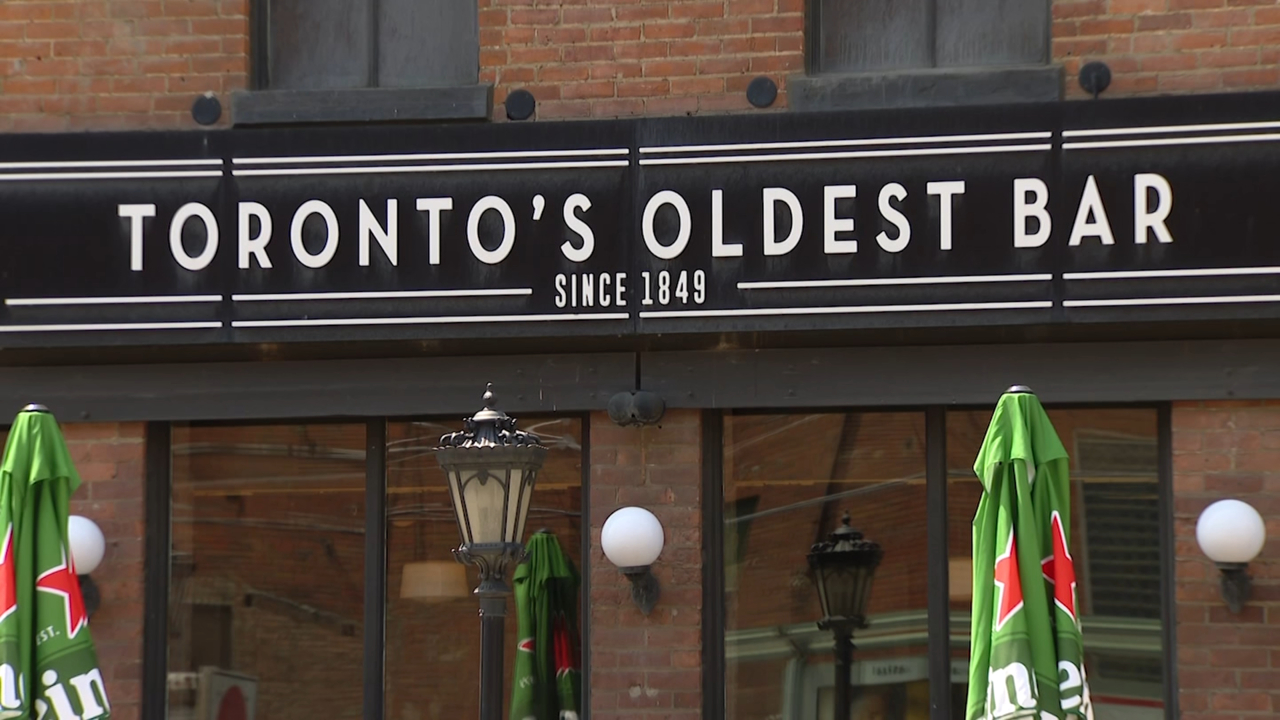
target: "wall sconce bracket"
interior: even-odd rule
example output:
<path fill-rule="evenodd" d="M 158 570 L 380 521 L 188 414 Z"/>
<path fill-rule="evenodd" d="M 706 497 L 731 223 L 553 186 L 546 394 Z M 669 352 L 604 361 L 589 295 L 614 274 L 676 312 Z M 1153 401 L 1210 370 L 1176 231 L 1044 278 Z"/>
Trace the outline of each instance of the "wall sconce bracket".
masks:
<path fill-rule="evenodd" d="M 657 578 L 653 575 L 649 566 L 620 568 L 621 572 L 628 578 L 632 586 L 631 593 L 632 599 L 645 616 L 650 615 L 660 596 L 660 584 Z"/>
<path fill-rule="evenodd" d="M 1240 613 L 1250 594 L 1251 586 L 1251 579 L 1247 572 L 1247 563 L 1216 563 L 1221 573 L 1221 588 L 1222 596 L 1232 614 Z"/>

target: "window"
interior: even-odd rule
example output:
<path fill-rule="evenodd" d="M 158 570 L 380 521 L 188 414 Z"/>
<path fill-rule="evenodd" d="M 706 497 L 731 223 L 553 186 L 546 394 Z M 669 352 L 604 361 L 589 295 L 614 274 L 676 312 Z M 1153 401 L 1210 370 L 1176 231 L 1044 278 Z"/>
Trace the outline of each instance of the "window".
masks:
<path fill-rule="evenodd" d="M 492 86 L 479 84 L 479 32 L 476 0 L 254 0 L 251 33 L 253 90 L 235 93 L 233 118 L 236 125 L 287 124 L 303 122 L 371 122 L 382 121 L 487 119 L 492 109 Z"/>
<path fill-rule="evenodd" d="M 811 547 L 839 527 L 844 512 L 849 511 L 852 525 L 883 546 L 886 555 L 877 573 L 869 610 L 873 628 L 858 633 L 853 671 L 856 707 L 889 708 L 890 718 L 929 718 L 927 603 L 928 593 L 924 413 L 810 413 L 781 415 L 730 415 L 724 419 L 724 535 L 734 554 L 725 556 L 725 717 L 741 720 L 771 720 L 775 718 L 831 718 L 834 677 L 831 635 L 815 627 L 820 615 L 817 594 L 805 558 Z"/>
<path fill-rule="evenodd" d="M 259 87 L 274 89 L 330 90 L 374 87 L 397 88 L 424 88 L 475 84 L 478 80 L 479 53 L 477 8 L 474 0 L 301 0 L 257 0 L 264 5 L 258 19 L 265 20 L 265 27 L 258 30 L 267 51 L 258 58 L 264 67 L 255 67 Z"/>
<path fill-rule="evenodd" d="M 834 716 L 832 638 L 817 628 L 820 610 L 805 560 L 809 547 L 834 529 L 847 509 L 854 525 L 885 552 L 871 590 L 869 627 L 854 634 L 852 717 L 903 720 L 964 717 L 967 691 L 972 573 L 972 522 L 982 490 L 972 469 L 992 411 L 950 411 L 938 408 L 925 412 L 798 412 L 787 414 L 726 414 L 722 422 L 721 490 L 723 615 L 708 622 L 723 625 L 723 678 L 707 677 L 707 694 L 724 698 L 723 716 L 735 720 L 825 720 Z M 1048 409 L 1070 458 L 1072 536 L 1088 678 L 1098 720 L 1156 720 L 1165 717 L 1170 668 L 1166 641 L 1166 573 L 1161 539 L 1170 521 L 1161 505 L 1160 456 L 1158 411 L 1148 408 Z M 948 567 L 948 583 L 929 573 L 940 566 Z M 945 618 L 931 616 L 930 607 L 944 611 Z"/>
<path fill-rule="evenodd" d="M 299 720 L 381 717 L 391 720 L 477 716 L 479 704 L 474 682 L 458 682 L 459 672 L 473 677 L 480 664 L 480 628 L 473 590 L 479 582 L 475 569 L 458 564 L 451 553 L 460 540 L 445 482 L 433 451 L 443 434 L 461 429 L 460 420 L 406 419 L 383 423 L 180 424 L 172 426 L 169 444 L 171 482 L 167 646 L 168 719 L 203 720 L 226 702 L 243 704 L 241 717 Z M 572 565 L 582 573 L 584 426 L 582 418 L 521 416 L 520 428 L 537 434 L 548 448 L 527 521 L 528 533 L 553 533 Z M 508 698 L 518 643 L 516 602 L 509 596 L 505 654 Z M 376 474 L 378 452 L 385 455 L 385 478 Z M 384 493 L 385 515 L 372 508 L 379 493 Z M 369 556 L 386 558 L 383 567 L 368 568 Z M 370 710 L 372 697 L 382 710 Z"/>
<path fill-rule="evenodd" d="M 1042 64 L 1048 61 L 1049 3 L 1042 0 L 858 0 L 811 0 L 815 31 L 811 45 L 811 68 L 817 73 L 854 73 L 919 69 Z"/>

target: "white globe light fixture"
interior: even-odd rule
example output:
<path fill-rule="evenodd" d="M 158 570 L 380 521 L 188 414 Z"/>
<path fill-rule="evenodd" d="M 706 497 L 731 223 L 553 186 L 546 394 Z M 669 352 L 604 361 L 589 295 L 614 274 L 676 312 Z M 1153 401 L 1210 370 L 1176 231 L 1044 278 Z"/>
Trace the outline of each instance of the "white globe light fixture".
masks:
<path fill-rule="evenodd" d="M 649 615 L 659 598 L 660 590 L 658 581 L 649 568 L 661 553 L 666 540 L 661 523 L 651 511 L 637 507 L 625 507 L 616 511 L 607 518 L 601 531 L 601 544 L 606 557 L 632 582 L 632 598 L 644 615 Z"/>
<path fill-rule="evenodd" d="M 1202 512 L 1197 522 L 1196 531 L 1197 542 L 1206 556 L 1216 564 L 1221 573 L 1222 595 L 1232 613 L 1239 613 L 1249 594 L 1250 578 L 1246 571 L 1248 564 L 1258 556 L 1266 542 L 1266 526 L 1261 516 L 1250 504 L 1234 499 L 1225 499 L 1213 503 Z"/>
<path fill-rule="evenodd" d="M 87 614 L 92 616 L 100 604 L 100 593 L 90 574 L 98 568 L 105 554 L 105 538 L 99 526 L 88 518 L 72 514 L 68 519 L 68 540 L 70 560 L 77 575 Z"/>

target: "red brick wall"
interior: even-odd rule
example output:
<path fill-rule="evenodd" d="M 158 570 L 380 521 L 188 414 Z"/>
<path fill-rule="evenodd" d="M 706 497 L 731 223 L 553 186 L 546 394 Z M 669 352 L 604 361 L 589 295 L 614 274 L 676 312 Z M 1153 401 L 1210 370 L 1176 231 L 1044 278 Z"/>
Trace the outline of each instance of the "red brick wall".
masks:
<path fill-rule="evenodd" d="M 1280 561 L 1276 561 L 1280 538 L 1280 401 L 1261 403 L 1186 403 L 1174 405 L 1173 419 L 1175 524 L 1177 563 L 1177 629 L 1180 702 L 1183 720 L 1230 720 L 1273 716 L 1280 711 Z M 1195 540 L 1195 525 L 1200 512 L 1210 503 L 1230 496 L 1252 504 L 1267 521 L 1269 542 L 1258 559 L 1249 566 L 1254 585 L 1251 599 L 1240 615 L 1232 615 L 1221 600 L 1217 570 L 1202 554 Z"/>
<path fill-rule="evenodd" d="M 6 0 L 0 3 L 0 131 L 59 131 L 89 129 L 196 127 L 189 110 L 196 97 L 208 91 L 221 94 L 245 87 L 248 62 L 247 0 Z"/>
<path fill-rule="evenodd" d="M 752 77 L 765 74 L 780 84 L 776 108 L 786 108 L 786 76 L 803 71 L 803 0 L 581 0 L 552 4 L 537 0 L 479 0 L 482 81 L 495 83 L 495 117 L 503 117 L 501 104 L 511 88 L 529 88 L 539 100 L 539 119 L 668 115 L 750 110 L 743 91 Z M 249 0 L 9 0 L 0 4 L 0 131 L 198 127 L 190 117 L 191 102 L 206 90 L 225 95 L 247 85 Z M 1280 81 L 1280 4 L 1273 0 L 1057 0 L 1053 6 L 1053 58 L 1065 65 L 1067 96 L 1083 96 L 1074 78 L 1082 61 L 1107 61 L 1115 76 L 1107 96 L 1275 88 Z"/>
<path fill-rule="evenodd" d="M 590 657 L 591 679 L 589 698 L 593 720 L 698 718 L 701 705 L 701 626 L 702 596 L 701 575 L 700 418 L 696 411 L 668 411 L 659 427 L 619 428 L 602 413 L 591 414 L 591 481 L 589 519 L 593 545 L 591 557 Z M 644 617 L 630 600 L 630 584 L 604 556 L 598 545 L 603 522 L 618 507 L 636 505 L 652 510 L 664 526 L 666 545 L 653 570 L 661 583 L 661 598 L 650 616 Z"/>
<path fill-rule="evenodd" d="M 144 503 L 145 425 L 138 423 L 70 423 L 62 425 L 72 456 L 84 483 L 72 498 L 71 512 L 90 518 L 98 524 L 105 535 L 107 549 L 102 564 L 92 575 L 101 592 L 101 605 L 90 624 L 112 709 L 112 720 L 136 720 L 140 714 L 143 645 L 144 525 Z"/>
<path fill-rule="evenodd" d="M 1053 7 L 1053 56 L 1066 67 L 1066 93 L 1073 98 L 1085 95 L 1075 78 L 1082 61 L 1099 60 L 1110 65 L 1114 81 L 1105 96 L 1236 91 L 1250 89 L 1275 89 L 1280 81 L 1280 4 L 1274 0 L 1055 0 Z"/>

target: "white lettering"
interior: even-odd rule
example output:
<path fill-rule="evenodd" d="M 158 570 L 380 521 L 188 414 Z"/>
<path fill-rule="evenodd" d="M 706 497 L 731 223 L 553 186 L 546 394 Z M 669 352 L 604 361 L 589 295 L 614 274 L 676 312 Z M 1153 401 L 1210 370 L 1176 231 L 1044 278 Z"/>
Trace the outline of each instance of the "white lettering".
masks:
<path fill-rule="evenodd" d="M 586 262 L 594 252 L 594 234 L 591 228 L 574 213 L 579 210 L 584 211 L 589 210 L 592 204 L 585 194 L 575 193 L 566 200 L 563 210 L 563 217 L 567 227 L 581 237 L 583 243 L 579 249 L 567 240 L 559 247 L 566 258 L 573 262 Z"/>
<path fill-rule="evenodd" d="M 1017 178 L 1014 182 L 1014 248 L 1038 248 L 1046 243 L 1051 233 L 1052 221 L 1047 209 L 1049 198 L 1048 188 L 1045 182 L 1037 178 Z M 1036 219 L 1038 226 L 1034 233 L 1029 232 L 1027 228 L 1029 219 Z M 1028 201 L 1028 194 L 1033 195 L 1035 199 Z"/>
<path fill-rule="evenodd" d="M 840 218 L 836 217 L 837 200 L 856 198 L 856 185 L 824 186 L 824 253 L 829 254 L 841 254 L 856 253 L 858 249 L 857 239 L 842 240 L 837 238 L 837 234 L 843 232 L 853 232 L 855 228 L 855 221 L 851 218 Z"/>
<path fill-rule="evenodd" d="M 953 197 L 965 193 L 966 185 L 964 181 L 941 181 L 927 183 L 927 194 L 936 195 L 940 197 L 940 250 L 952 250 L 953 228 Z"/>
<path fill-rule="evenodd" d="M 311 200 L 302 204 L 296 211 L 292 220 L 290 232 L 292 250 L 299 262 L 307 267 L 315 269 L 324 267 L 331 261 L 336 252 L 339 239 L 339 229 L 336 215 L 328 204 L 319 200 Z M 312 214 L 320 215 L 326 225 L 325 244 L 319 253 L 312 255 L 307 249 L 304 243 L 303 232 L 305 222 Z"/>
<path fill-rule="evenodd" d="M 890 200 L 902 201 L 907 195 L 907 190 L 899 183 L 889 183 L 882 188 L 879 197 L 879 208 L 882 216 L 898 229 L 897 239 L 892 239 L 883 231 L 877 234 L 876 239 L 879 246 L 887 252 L 896 253 L 905 250 L 911 240 L 911 226 L 905 215 L 891 205 Z M 949 249 L 949 236 L 944 248 Z M 930 183 L 931 189 L 934 184 Z"/>
<path fill-rule="evenodd" d="M 652 196 L 644 209 L 642 220 L 642 233 L 644 241 L 650 252 L 659 259 L 672 260 L 678 257 L 687 246 L 691 231 L 691 221 L 689 208 L 683 197 L 675 191 L 663 190 Z M 676 238 L 670 245 L 664 245 L 659 242 L 654 232 L 654 223 L 657 212 L 664 205 L 671 205 L 677 211 L 679 222 Z"/>
<path fill-rule="evenodd" d="M 626 302 L 624 297 L 626 289 L 625 283 L 626 277 L 626 273 L 615 273 L 614 279 L 615 293 L 615 306 L 622 307 Z"/>
<path fill-rule="evenodd" d="M 11 664 L 0 665 L 0 708 L 7 709 L 16 709 L 22 705 L 19 694 L 19 685 L 15 669 Z"/>
<path fill-rule="evenodd" d="M 1134 240 L 1135 244 L 1146 244 L 1149 230 L 1154 232 L 1158 242 L 1166 244 L 1173 242 L 1173 238 L 1166 224 L 1167 219 L 1173 207 L 1173 193 L 1169 181 L 1161 175 L 1153 173 L 1141 173 L 1134 176 L 1134 215 L 1135 221 Z M 1155 210 L 1150 209 L 1148 191 L 1155 190 L 1157 200 Z"/>
<path fill-rule="evenodd" d="M 803 213 L 799 199 L 792 191 L 779 187 L 766 187 L 762 191 L 763 207 L 763 222 L 764 256 L 778 256 L 788 254 L 799 244 L 803 229 Z M 775 219 L 776 205 L 780 202 L 785 203 L 789 209 L 791 217 L 791 227 L 786 238 L 780 242 L 776 241 L 776 223 Z"/>
<path fill-rule="evenodd" d="M 379 223 L 364 199 L 359 199 L 359 266 L 366 267 L 370 265 L 370 240 L 371 236 L 375 239 L 392 266 L 396 266 L 398 262 L 398 200 L 389 198 L 386 204 L 387 225 L 385 229 Z"/>
<path fill-rule="evenodd" d="M 1070 710 L 1082 705 L 1083 697 L 1078 693 L 1083 686 L 1081 672 L 1074 664 L 1067 660 L 1063 660 L 1058 663 L 1058 668 L 1060 675 L 1060 687 L 1061 707 L 1065 710 Z M 1068 698 L 1068 693 L 1075 696 Z"/>
<path fill-rule="evenodd" d="M 602 307 L 606 307 L 610 306 L 612 298 L 609 293 L 608 286 L 612 277 L 607 273 L 602 273 L 599 279 L 599 302 Z"/>
<path fill-rule="evenodd" d="M 1000 669 L 992 668 L 989 672 L 988 695 L 988 705 L 992 717 L 1003 717 L 1015 712 L 1019 709 L 1034 709 L 1036 705 L 1031 676 L 1027 668 L 1022 663 L 1014 662 Z"/>
<path fill-rule="evenodd" d="M 566 307 L 567 301 L 565 286 L 567 278 L 565 274 L 561 273 L 556 275 L 554 280 L 555 294 L 555 304 L 557 308 L 562 308 Z"/>
<path fill-rule="evenodd" d="M 58 674 L 52 669 L 45 671 L 41 677 L 41 681 L 45 688 L 45 695 L 52 705 L 57 720 L 83 720 L 74 710 L 64 688 L 58 682 Z"/>
<path fill-rule="evenodd" d="M 417 198 L 415 206 L 418 211 L 428 211 L 428 231 L 429 265 L 440 265 L 441 212 L 453 210 L 453 202 L 451 197 L 434 197 L 432 198 Z"/>
<path fill-rule="evenodd" d="M 87 673 L 72 677 L 70 683 L 76 691 L 84 720 L 93 720 L 107 714 L 110 710 L 110 704 L 106 694 L 103 679 L 99 669 L 96 668 Z"/>
<path fill-rule="evenodd" d="M 156 204 L 119 204 L 118 209 L 118 217 L 130 219 L 130 271 L 141 271 L 143 267 L 143 219 L 156 216 Z"/>
<path fill-rule="evenodd" d="M 272 268 L 272 263 L 266 253 L 266 248 L 271 238 L 273 230 L 272 218 L 266 207 L 257 202 L 238 202 L 238 268 L 249 269 L 251 256 L 255 259 L 260 268 L 268 269 Z M 256 236 L 250 237 L 252 229 L 251 221 L 255 217 L 259 222 L 259 231 Z"/>
<path fill-rule="evenodd" d="M 219 236 L 217 221 L 210 209 L 201 203 L 191 202 L 182 206 L 173 217 L 170 226 L 170 248 L 175 261 L 186 270 L 197 271 L 204 269 L 211 263 L 217 251 Z M 188 255 L 183 244 L 182 234 L 187 221 L 194 217 L 197 218 L 204 224 L 206 233 L 204 249 L 195 258 Z"/>
<path fill-rule="evenodd" d="M 515 239 L 515 219 L 512 210 L 507 202 L 498 196 L 490 195 L 482 198 L 473 206 L 468 219 L 467 232 L 469 245 L 474 256 L 483 263 L 493 265 L 501 263 L 510 253 L 513 248 Z M 491 210 L 498 211 L 503 225 L 502 238 L 497 248 L 490 250 L 484 247 L 479 236 L 479 223 L 484 214 Z"/>
<path fill-rule="evenodd" d="M 1085 237 L 1098 237 L 1104 246 L 1114 245 L 1114 237 L 1099 192 L 1095 176 L 1090 175 L 1087 180 L 1070 237 L 1069 246 L 1078 246 Z"/>
<path fill-rule="evenodd" d="M 744 249 L 740 243 L 725 244 L 724 240 L 723 219 L 723 189 L 713 189 L 711 207 L 711 225 L 712 257 L 741 257 Z"/>

